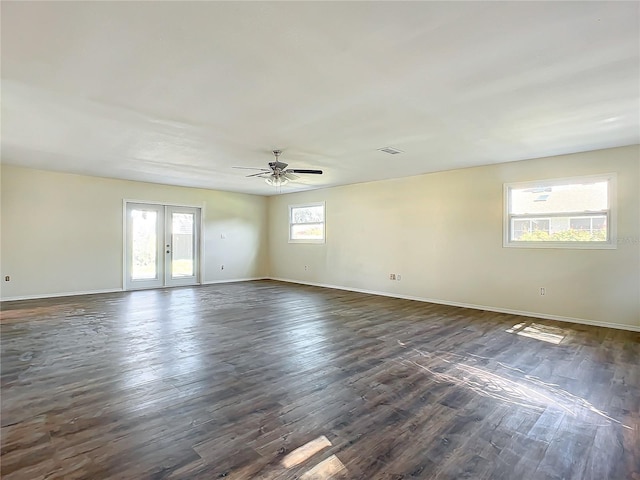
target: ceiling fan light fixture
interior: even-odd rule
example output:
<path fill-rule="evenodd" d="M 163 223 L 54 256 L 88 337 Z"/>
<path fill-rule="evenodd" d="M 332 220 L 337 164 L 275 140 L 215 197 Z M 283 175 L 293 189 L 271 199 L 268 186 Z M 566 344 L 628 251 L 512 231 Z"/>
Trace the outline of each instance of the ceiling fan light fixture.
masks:
<path fill-rule="evenodd" d="M 289 181 L 288 179 L 284 177 L 279 177 L 272 176 L 265 178 L 265 181 L 268 185 L 278 187 L 285 185 L 290 182 Z"/>

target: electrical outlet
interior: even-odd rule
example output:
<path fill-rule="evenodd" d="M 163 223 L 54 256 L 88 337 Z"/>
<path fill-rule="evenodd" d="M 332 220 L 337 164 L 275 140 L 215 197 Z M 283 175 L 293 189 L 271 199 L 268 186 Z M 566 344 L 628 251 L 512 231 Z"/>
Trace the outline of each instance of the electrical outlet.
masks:
<path fill-rule="evenodd" d="M 546 295 L 546 291 L 545 287 L 540 287 L 540 296 L 544 296 Z"/>
<path fill-rule="evenodd" d="M 308 271 L 308 266 L 306 265 L 304 265 L 304 270 L 307 271 Z"/>
<path fill-rule="evenodd" d="M 221 265 L 221 270 L 224 270 L 224 265 Z"/>
<path fill-rule="evenodd" d="M 399 274 L 396 275 L 396 280 L 399 281 L 401 280 L 401 275 Z"/>
<path fill-rule="evenodd" d="M 392 273 L 389 275 L 389 279 L 392 280 L 396 280 L 396 274 Z"/>
<path fill-rule="evenodd" d="M 10 276 L 8 275 L 6 276 L 5 277 L 5 281 L 8 282 L 10 281 Z"/>

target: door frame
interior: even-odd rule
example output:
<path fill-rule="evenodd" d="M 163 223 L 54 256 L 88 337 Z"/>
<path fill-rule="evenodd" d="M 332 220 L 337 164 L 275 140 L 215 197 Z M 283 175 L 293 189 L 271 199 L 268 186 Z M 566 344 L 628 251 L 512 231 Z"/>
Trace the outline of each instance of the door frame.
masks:
<path fill-rule="evenodd" d="M 127 203 L 144 204 L 173 207 L 179 207 L 196 208 L 200 209 L 199 222 L 199 232 L 198 273 L 195 285 L 202 285 L 205 271 L 204 263 L 205 253 L 205 243 L 204 239 L 205 235 L 204 228 L 205 208 L 205 204 L 191 204 L 155 201 L 133 199 L 127 198 L 123 198 L 122 207 L 122 283 L 121 287 L 123 291 L 135 291 L 127 289 L 127 218 Z M 172 288 L 179 285 L 164 285 L 158 288 Z M 153 289 L 159 287 L 149 287 Z"/>

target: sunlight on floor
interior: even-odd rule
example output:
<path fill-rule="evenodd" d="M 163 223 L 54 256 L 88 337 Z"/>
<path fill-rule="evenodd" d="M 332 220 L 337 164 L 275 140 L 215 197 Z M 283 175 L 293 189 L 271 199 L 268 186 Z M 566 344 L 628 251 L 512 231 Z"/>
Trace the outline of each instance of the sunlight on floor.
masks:
<path fill-rule="evenodd" d="M 347 470 L 344 465 L 334 454 L 329 457 L 299 477 L 302 480 L 327 480 L 331 478 L 335 475 Z"/>
<path fill-rule="evenodd" d="M 281 463 L 286 468 L 291 468 L 303 462 L 318 452 L 327 447 L 332 446 L 332 443 L 323 435 L 294 450 L 283 459 Z"/>
<path fill-rule="evenodd" d="M 298 466 L 326 448 L 334 445 L 323 435 L 290 452 L 280 463 L 287 469 Z M 332 455 L 318 463 L 299 477 L 302 480 L 331 480 L 335 475 L 346 473 L 346 466 L 334 455 Z"/>
<path fill-rule="evenodd" d="M 512 326 L 505 331 L 509 333 L 515 333 L 518 335 L 543 341 L 556 345 L 561 343 L 566 336 L 565 331 L 561 328 L 533 323 L 529 325 L 525 322 Z"/>

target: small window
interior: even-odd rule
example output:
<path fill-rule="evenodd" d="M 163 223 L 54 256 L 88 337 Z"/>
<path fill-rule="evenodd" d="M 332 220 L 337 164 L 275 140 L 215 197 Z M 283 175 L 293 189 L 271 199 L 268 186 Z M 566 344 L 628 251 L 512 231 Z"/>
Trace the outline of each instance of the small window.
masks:
<path fill-rule="evenodd" d="M 612 240 L 615 236 L 614 225 L 615 218 L 612 204 L 615 197 L 615 174 L 583 177 L 510 184 L 505 184 L 505 207 L 504 246 L 538 247 L 591 248 L 616 248 Z"/>
<path fill-rule="evenodd" d="M 293 205 L 289 206 L 289 243 L 324 243 L 325 239 L 325 205 L 323 201 L 322 203 L 317 203 L 302 205 Z"/>

